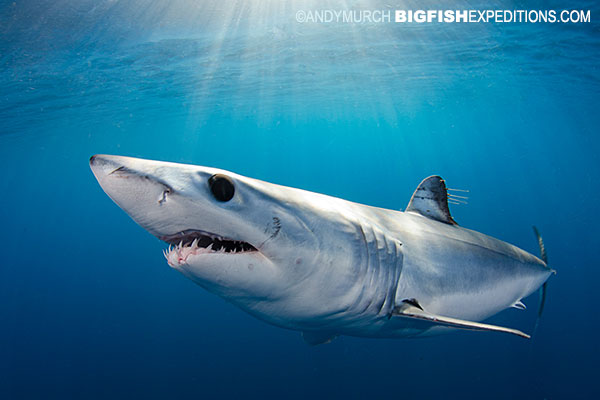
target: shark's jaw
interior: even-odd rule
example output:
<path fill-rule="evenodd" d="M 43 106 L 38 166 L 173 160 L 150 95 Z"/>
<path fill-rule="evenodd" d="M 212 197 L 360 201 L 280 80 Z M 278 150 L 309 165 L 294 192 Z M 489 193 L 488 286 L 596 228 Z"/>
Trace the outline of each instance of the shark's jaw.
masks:
<path fill-rule="evenodd" d="M 174 268 L 181 267 L 188 264 L 188 260 L 197 262 L 199 257 L 205 257 L 218 254 L 239 255 L 242 253 L 255 253 L 259 251 L 252 245 L 244 241 L 225 238 L 219 235 L 199 230 L 190 229 L 170 235 L 166 235 L 159 237 L 162 241 L 169 243 L 169 249 L 162 251 L 169 265 Z"/>
<path fill-rule="evenodd" d="M 246 302 L 248 298 L 260 297 L 267 298 L 272 291 L 272 284 L 279 279 L 281 275 L 279 269 L 260 251 L 248 242 L 228 238 L 202 230 L 187 229 L 175 234 L 161 236 L 158 238 L 170 245 L 163 252 L 169 266 L 178 271 L 200 286 L 237 304 L 241 307 L 249 310 L 253 304 Z"/>

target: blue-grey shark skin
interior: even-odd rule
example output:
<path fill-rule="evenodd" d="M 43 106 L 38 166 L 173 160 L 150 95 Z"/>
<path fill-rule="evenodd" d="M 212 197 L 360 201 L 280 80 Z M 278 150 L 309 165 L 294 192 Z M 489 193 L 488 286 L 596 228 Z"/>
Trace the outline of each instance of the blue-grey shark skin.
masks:
<path fill-rule="evenodd" d="M 218 169 L 117 156 L 97 155 L 90 159 L 92 171 L 105 192 L 141 226 L 160 239 L 173 242 L 172 238 L 193 231 L 237 243 L 245 242 L 252 251 L 228 252 L 199 247 L 197 241 L 169 247 L 165 254 L 170 265 L 196 283 L 264 321 L 285 328 L 303 331 L 307 341 L 314 344 L 325 342 L 338 335 L 366 337 L 410 337 L 431 335 L 459 328 L 502 331 L 528 337 L 520 331 L 477 323 L 508 307 L 521 305 L 520 300 L 537 290 L 553 272 L 542 260 L 512 245 L 457 225 L 447 211 L 445 187 L 439 176 L 422 182 L 405 212 L 376 208 L 324 195 L 264 182 Z M 219 199 L 208 182 L 212 176 L 223 176 L 235 191 L 230 199 Z"/>

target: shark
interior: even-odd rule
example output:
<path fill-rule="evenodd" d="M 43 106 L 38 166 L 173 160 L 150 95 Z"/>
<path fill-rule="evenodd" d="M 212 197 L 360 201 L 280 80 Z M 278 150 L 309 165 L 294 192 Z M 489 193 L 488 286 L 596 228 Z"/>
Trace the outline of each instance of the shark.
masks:
<path fill-rule="evenodd" d="M 168 246 L 163 253 L 169 265 L 206 290 L 219 296 L 255 317 L 272 325 L 301 332 L 306 342 L 313 345 L 329 342 L 341 335 L 375 338 L 415 338 L 462 330 L 502 332 L 526 338 L 531 337 L 520 330 L 481 322 L 507 308 L 525 308 L 522 300 L 542 287 L 545 291 L 547 280 L 555 271 L 548 267 L 542 240 L 538 233 L 541 258 L 505 242 L 458 225 L 450 214 L 448 189 L 441 176 L 431 176 L 420 182 L 404 212 L 363 205 L 331 196 L 265 182 L 221 169 L 112 155 L 95 155 L 90 158 L 91 170 L 105 193 L 138 224 Z"/>

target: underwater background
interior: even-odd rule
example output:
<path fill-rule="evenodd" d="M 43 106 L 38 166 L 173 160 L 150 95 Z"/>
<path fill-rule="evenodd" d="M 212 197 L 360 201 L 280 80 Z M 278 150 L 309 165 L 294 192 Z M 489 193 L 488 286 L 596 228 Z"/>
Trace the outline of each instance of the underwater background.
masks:
<path fill-rule="evenodd" d="M 599 303 L 600 171 L 600 34 L 596 1 L 449 1 L 445 2 L 307 1 L 24 0 L 0 2 L 0 239 L 3 244 L 0 271 L 0 398 L 415 398 L 561 399 L 597 398 Z M 310 348 L 296 332 L 277 328 L 259 321 L 199 287 L 168 266 L 161 252 L 165 245 L 138 226 L 105 195 L 88 168 L 88 157 L 99 152 L 217 167 L 262 180 L 318 192 L 384 208 L 403 209 L 420 180 L 435 173 L 445 178 L 450 187 L 470 190 L 468 204 L 450 206 L 459 225 L 505 240 L 537 255 L 539 251 L 531 227 L 535 224 L 543 234 L 552 269 L 545 311 L 532 341 L 495 333 L 463 332 L 426 339 L 381 340 L 340 337 L 330 344 Z M 394 24 L 297 23 L 297 10 L 336 9 L 424 9 L 591 9 L 591 24 Z M 526 298 L 527 311 L 507 309 L 487 321 L 532 333 L 535 322 L 539 296 Z"/>

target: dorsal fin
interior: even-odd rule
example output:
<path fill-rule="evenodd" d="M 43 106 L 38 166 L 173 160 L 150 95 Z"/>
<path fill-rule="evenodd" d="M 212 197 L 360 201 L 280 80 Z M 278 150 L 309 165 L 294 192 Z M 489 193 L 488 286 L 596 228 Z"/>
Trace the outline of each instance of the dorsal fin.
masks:
<path fill-rule="evenodd" d="M 429 218 L 442 222 L 455 225 L 458 225 L 451 216 L 449 210 L 447 189 L 444 180 L 439 176 L 430 176 L 422 181 L 414 192 L 406 210 L 408 212 L 415 212 Z"/>

